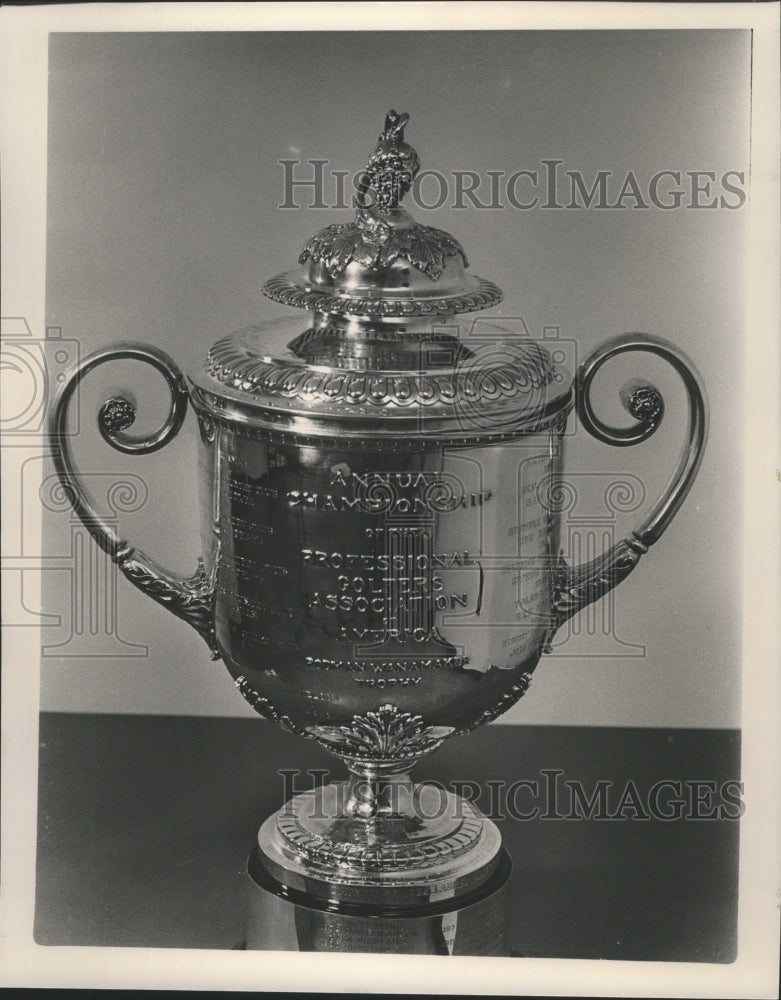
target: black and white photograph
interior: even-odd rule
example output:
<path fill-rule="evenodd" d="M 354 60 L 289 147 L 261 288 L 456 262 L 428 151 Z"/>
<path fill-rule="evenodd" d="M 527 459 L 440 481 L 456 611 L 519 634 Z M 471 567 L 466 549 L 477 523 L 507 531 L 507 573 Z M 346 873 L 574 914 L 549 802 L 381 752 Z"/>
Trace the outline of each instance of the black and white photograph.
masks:
<path fill-rule="evenodd" d="M 4 8 L 3 168 L 2 449 L 3 705 L 2 982 L 27 986 L 500 995 L 777 997 L 779 944 L 779 451 L 778 4 L 150 4 Z"/>

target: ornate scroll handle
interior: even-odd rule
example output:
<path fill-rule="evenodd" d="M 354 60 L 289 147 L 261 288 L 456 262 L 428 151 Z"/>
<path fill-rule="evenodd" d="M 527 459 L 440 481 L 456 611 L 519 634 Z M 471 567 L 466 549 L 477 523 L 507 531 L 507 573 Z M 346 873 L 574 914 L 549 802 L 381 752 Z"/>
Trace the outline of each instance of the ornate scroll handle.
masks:
<path fill-rule="evenodd" d="M 116 449 L 126 454 L 148 454 L 163 448 L 180 431 L 186 412 L 188 397 L 182 373 L 166 354 L 150 346 L 128 343 L 100 350 L 86 357 L 69 375 L 60 387 L 50 415 L 49 435 L 56 471 L 73 508 L 102 550 L 107 553 L 133 585 L 194 627 L 206 641 L 214 660 L 219 657 L 214 631 L 213 610 L 213 595 L 200 558 L 194 575 L 185 579 L 174 576 L 118 535 L 102 518 L 82 482 L 74 462 L 67 427 L 68 409 L 73 396 L 84 377 L 95 368 L 109 361 L 136 360 L 145 362 L 162 374 L 166 381 L 171 395 L 171 404 L 166 420 L 158 430 L 146 436 L 131 436 L 124 432 L 135 422 L 136 410 L 132 401 L 124 397 L 116 397 L 103 402 L 98 415 L 98 427 L 103 438 Z"/>
<path fill-rule="evenodd" d="M 647 334 L 629 333 L 614 338 L 601 345 L 581 366 L 577 379 L 576 409 L 583 426 L 601 442 L 618 446 L 633 445 L 651 436 L 661 423 L 664 413 L 664 402 L 658 390 L 647 382 L 633 381 L 624 386 L 620 394 L 624 406 L 637 422 L 628 428 L 617 428 L 605 424 L 594 413 L 590 395 L 593 379 L 604 364 L 617 355 L 633 351 L 644 351 L 660 356 L 672 366 L 681 378 L 687 393 L 689 409 L 688 431 L 677 466 L 665 491 L 644 521 L 625 538 L 595 560 L 573 568 L 561 561 L 554 576 L 553 613 L 556 628 L 587 605 L 597 600 L 625 579 L 645 552 L 661 537 L 687 496 L 701 463 L 707 437 L 708 415 L 705 391 L 699 375 L 687 357 L 666 340 Z"/>

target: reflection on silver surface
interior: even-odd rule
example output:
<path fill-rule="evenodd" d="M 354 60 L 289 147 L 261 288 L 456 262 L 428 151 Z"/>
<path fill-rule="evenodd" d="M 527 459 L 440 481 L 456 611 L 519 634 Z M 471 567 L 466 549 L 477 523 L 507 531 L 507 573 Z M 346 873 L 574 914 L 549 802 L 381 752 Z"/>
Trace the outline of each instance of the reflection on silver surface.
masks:
<path fill-rule="evenodd" d="M 408 773 L 416 761 L 449 740 L 499 716 L 525 693 L 541 656 L 560 624 L 623 580 L 676 514 L 698 470 L 708 429 L 704 394 L 697 372 L 671 344 L 648 335 L 628 334 L 605 343 L 572 378 L 542 346 L 507 328 L 461 315 L 501 300 L 497 286 L 468 274 L 466 252 L 449 234 L 418 224 L 399 204 L 420 164 L 404 137 L 407 116 L 390 112 L 371 159 L 353 222 L 325 227 L 304 246 L 298 271 L 281 274 L 264 287 L 270 298 L 306 310 L 306 315 L 250 327 L 219 339 L 186 382 L 170 358 L 142 345 L 123 345 L 88 357 L 63 385 L 50 420 L 56 467 L 77 512 L 131 582 L 194 626 L 232 674 L 239 693 L 263 716 L 325 747 L 346 763 L 351 778 L 342 796 L 338 785 L 295 799 L 262 826 L 251 868 L 250 947 L 492 954 L 496 911 L 507 866 L 495 825 L 454 795 L 445 796 L 439 814 L 422 807 L 431 792 L 412 783 Z M 98 364 L 123 357 L 146 361 L 166 376 L 172 406 L 164 427 L 147 439 L 130 436 L 136 408 L 123 396 L 106 401 L 99 418 L 103 438 L 123 452 L 153 452 L 177 434 L 188 397 L 198 418 L 202 559 L 194 577 L 181 581 L 127 543 L 101 520 L 73 464 L 66 428 L 68 404 L 81 379 Z M 563 435 L 573 405 L 590 432 L 606 443 L 631 446 L 654 433 L 665 412 L 657 389 L 635 379 L 620 395 L 634 422 L 629 428 L 607 427 L 594 413 L 590 396 L 593 376 L 612 356 L 639 350 L 663 356 L 681 376 L 689 403 L 688 436 L 673 479 L 651 513 L 629 536 L 592 562 L 570 569 L 559 556 L 560 507 L 549 485 L 561 481 Z"/>
<path fill-rule="evenodd" d="M 325 952 L 363 952 L 497 957 L 509 955 L 507 931 L 509 856 L 501 849 L 495 871 L 477 892 L 456 902 L 445 899 L 436 904 L 400 909 L 342 904 L 327 907 L 313 904 L 313 899 L 266 879 L 254 855 L 249 864 L 250 882 L 246 923 L 247 935 L 245 945 L 250 950 Z"/>

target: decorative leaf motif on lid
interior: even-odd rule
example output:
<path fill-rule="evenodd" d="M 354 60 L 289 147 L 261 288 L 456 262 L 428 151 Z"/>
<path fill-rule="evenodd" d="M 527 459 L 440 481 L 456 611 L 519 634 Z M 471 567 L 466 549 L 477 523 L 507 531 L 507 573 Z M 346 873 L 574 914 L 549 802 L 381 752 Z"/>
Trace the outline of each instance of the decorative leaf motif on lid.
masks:
<path fill-rule="evenodd" d="M 364 210 L 360 210 L 357 219 L 351 223 L 329 225 L 310 238 L 299 257 L 299 263 L 303 264 L 310 258 L 315 262 L 323 261 L 333 275 L 341 275 L 351 263 L 358 263 L 368 268 L 387 268 L 397 260 L 404 260 L 433 280 L 440 278 L 449 260 L 460 256 L 465 267 L 469 267 L 466 255 L 459 242 L 446 232 L 419 224 L 400 229 L 392 228 Z"/>
<path fill-rule="evenodd" d="M 449 260 L 460 257 L 468 268 L 466 255 L 457 240 L 444 231 L 418 224 L 398 205 L 409 190 L 420 167 L 419 155 L 404 139 L 404 130 L 410 115 L 391 110 L 386 114 L 385 125 L 361 179 L 356 198 L 357 204 L 355 220 L 349 223 L 330 225 L 317 233 L 307 242 L 299 258 L 301 265 L 310 259 L 317 263 L 322 261 L 333 275 L 340 276 L 350 264 L 357 263 L 368 269 L 387 268 L 397 261 L 406 261 L 434 281 L 441 277 Z M 371 188 L 376 198 L 370 205 L 367 196 Z"/>

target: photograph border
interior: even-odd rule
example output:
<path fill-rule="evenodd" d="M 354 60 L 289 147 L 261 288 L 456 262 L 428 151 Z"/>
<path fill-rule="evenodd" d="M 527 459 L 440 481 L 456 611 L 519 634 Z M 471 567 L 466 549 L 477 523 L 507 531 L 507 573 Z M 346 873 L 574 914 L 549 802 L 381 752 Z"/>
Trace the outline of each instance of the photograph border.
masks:
<path fill-rule="evenodd" d="M 50 31 L 397 30 L 539 30 L 747 28 L 753 31 L 751 159 L 746 301 L 743 568 L 742 766 L 747 810 L 741 822 L 738 957 L 731 965 L 531 959 L 430 958 L 423 956 L 309 954 L 305 966 L 292 954 L 157 949 L 46 947 L 33 942 L 40 637 L 35 628 L 3 630 L 2 854 L 0 858 L 0 975 L 4 985 L 96 988 L 235 989 L 241 990 L 345 992 L 357 985 L 379 993 L 614 996 L 777 997 L 781 828 L 781 740 L 778 606 L 781 596 L 779 485 L 781 481 L 779 355 L 778 115 L 779 3 L 519 3 L 109 4 L 3 8 L 0 17 L 4 83 L 2 101 L 2 254 L 3 314 L 24 317 L 35 335 L 45 330 L 47 44 Z M 41 525 L 33 522 L 25 536 L 26 551 L 41 553 Z M 24 601 L 38 607 L 37 582 L 32 580 Z"/>

